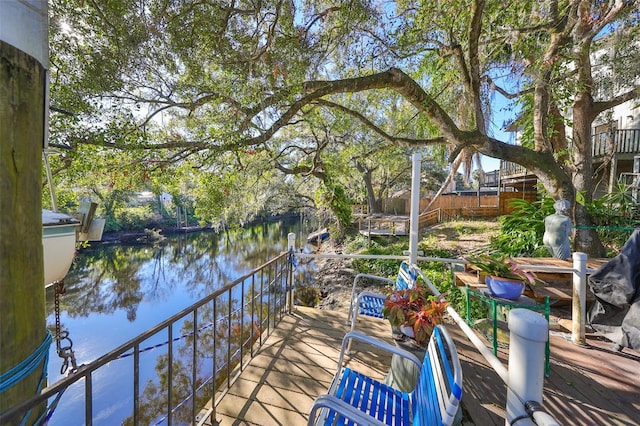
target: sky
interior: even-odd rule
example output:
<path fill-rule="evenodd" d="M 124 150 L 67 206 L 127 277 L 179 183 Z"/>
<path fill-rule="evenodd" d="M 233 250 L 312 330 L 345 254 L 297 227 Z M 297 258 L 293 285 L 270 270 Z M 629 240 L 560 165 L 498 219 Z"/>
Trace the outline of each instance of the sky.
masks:
<path fill-rule="evenodd" d="M 515 132 L 504 132 L 503 127 L 505 122 L 512 121 L 518 113 L 519 108 L 514 107 L 513 102 L 499 93 L 495 93 L 492 102 L 493 118 L 489 124 L 489 135 L 501 141 L 508 143 L 515 143 Z M 499 169 L 500 165 L 500 160 L 485 156 L 481 156 L 483 171 L 488 172 Z M 493 75 L 492 78 L 499 84 L 502 77 Z M 509 82 L 502 84 L 510 91 Z"/>

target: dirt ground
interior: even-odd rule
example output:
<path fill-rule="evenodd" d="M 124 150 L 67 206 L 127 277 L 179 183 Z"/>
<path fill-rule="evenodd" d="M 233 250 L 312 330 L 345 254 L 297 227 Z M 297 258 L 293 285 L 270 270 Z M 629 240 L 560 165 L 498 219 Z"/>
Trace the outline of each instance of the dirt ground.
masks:
<path fill-rule="evenodd" d="M 420 234 L 420 241 L 425 242 L 430 246 L 452 250 L 458 257 L 488 248 L 490 238 L 499 232 L 499 227 L 496 221 L 477 220 L 461 220 L 438 224 L 424 229 Z M 317 262 L 318 268 L 314 275 L 315 283 L 319 286 L 321 299 L 317 307 L 321 309 L 348 311 L 353 282 L 356 272 L 351 266 L 351 261 L 342 259 L 322 259 Z M 320 252 L 327 253 L 335 253 L 342 252 L 343 248 L 328 240 L 321 245 Z"/>
<path fill-rule="evenodd" d="M 488 248 L 491 237 L 499 233 L 499 224 L 495 221 L 456 221 L 438 224 L 420 231 L 420 242 L 427 241 L 429 245 L 450 250 L 454 253 L 455 257 L 461 257 L 467 254 L 480 252 Z M 316 307 L 320 309 L 336 310 L 348 312 L 353 283 L 356 272 L 351 266 L 351 260 L 337 259 L 321 259 L 316 261 L 318 268 L 313 276 L 316 284 L 320 291 L 320 301 Z M 550 330 L 563 333 L 570 331 L 571 325 L 571 306 L 563 303 L 552 306 L 550 317 Z M 323 253 L 343 253 L 343 247 L 337 246 L 328 239 L 321 247 L 319 251 Z M 357 291 L 362 291 L 365 287 L 361 287 Z"/>

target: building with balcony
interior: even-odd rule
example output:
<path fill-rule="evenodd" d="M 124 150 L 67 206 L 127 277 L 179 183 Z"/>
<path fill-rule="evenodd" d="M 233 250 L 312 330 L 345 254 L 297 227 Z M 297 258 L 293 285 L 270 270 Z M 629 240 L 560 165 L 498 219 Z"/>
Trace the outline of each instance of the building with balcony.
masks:
<path fill-rule="evenodd" d="M 594 120 L 592 136 L 592 158 L 593 162 L 595 190 L 593 196 L 598 198 L 607 193 L 612 192 L 618 182 L 624 182 L 636 192 L 640 183 L 640 107 L 632 100 L 612 109 L 609 113 L 601 114 L 601 118 Z M 500 187 L 505 188 L 512 188 L 518 191 L 534 191 L 538 180 L 534 174 L 518 164 L 502 161 L 500 168 Z"/>

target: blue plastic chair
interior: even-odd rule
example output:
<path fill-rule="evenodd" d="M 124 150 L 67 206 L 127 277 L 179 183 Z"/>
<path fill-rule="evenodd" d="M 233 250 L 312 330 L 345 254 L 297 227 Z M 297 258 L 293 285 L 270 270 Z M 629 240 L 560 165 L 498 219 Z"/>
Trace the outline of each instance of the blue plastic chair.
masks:
<path fill-rule="evenodd" d="M 402 262 L 399 268 L 398 275 L 395 282 L 391 279 L 379 276 L 368 274 L 358 274 L 354 279 L 347 323 L 351 325 L 351 331 L 354 330 L 359 315 L 362 315 L 379 318 L 383 318 L 382 309 L 387 295 L 379 292 L 371 291 L 364 291 L 356 293 L 358 282 L 362 279 L 369 279 L 381 282 L 390 285 L 394 285 L 395 290 L 399 290 L 412 289 L 415 285 L 418 274 L 417 270 L 406 262 Z"/>
<path fill-rule="evenodd" d="M 327 394 L 317 398 L 312 407 L 307 426 L 366 425 L 374 426 L 393 425 L 437 425 L 450 426 L 456 421 L 463 392 L 463 378 L 461 366 L 454 343 L 444 326 L 439 324 L 434 329 L 422 364 L 412 353 L 358 332 L 349 332 L 344 338 L 338 364 L 338 369 Z M 343 365 L 345 350 L 353 339 L 373 346 L 406 359 L 420 370 L 415 388 L 408 392 L 401 391 Z"/>

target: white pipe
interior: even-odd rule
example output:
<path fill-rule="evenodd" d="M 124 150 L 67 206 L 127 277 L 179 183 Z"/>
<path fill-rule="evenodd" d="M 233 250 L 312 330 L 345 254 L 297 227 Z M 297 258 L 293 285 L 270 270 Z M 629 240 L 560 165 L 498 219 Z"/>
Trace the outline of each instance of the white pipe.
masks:
<path fill-rule="evenodd" d="M 296 234 L 292 232 L 288 234 L 288 249 L 289 251 L 293 251 L 295 250 L 295 246 Z"/>
<path fill-rule="evenodd" d="M 451 305 L 447 305 L 447 312 L 474 345 L 478 351 L 487 361 L 500 377 L 504 383 L 508 383 L 507 369 L 505 367 L 502 363 L 470 327 L 466 322 Z M 423 273 L 421 269 L 417 268 L 417 270 L 422 279 L 436 297 L 442 297 L 441 292 L 436 288 L 428 277 Z"/>
<path fill-rule="evenodd" d="M 50 166 L 48 158 L 48 153 L 46 149 L 43 152 L 43 157 L 45 165 L 46 176 L 50 194 L 52 209 L 55 213 L 58 211 L 57 206 L 57 201 L 56 201 L 54 185 Z"/>
<path fill-rule="evenodd" d="M 417 264 L 418 248 L 419 216 L 420 186 L 421 164 L 421 153 L 414 153 L 412 156 L 412 174 L 411 197 L 410 225 L 409 242 L 409 248 L 410 264 Z"/>
<path fill-rule="evenodd" d="M 461 316 L 451 306 L 447 306 L 447 312 L 470 341 L 498 375 L 502 381 L 506 384 L 508 389 L 511 388 L 508 370 L 471 328 Z M 321 258 L 349 258 L 372 259 L 389 259 L 406 260 L 406 256 L 370 255 L 356 255 L 334 254 L 323 255 L 308 253 L 296 253 L 296 257 Z M 532 416 L 538 426 L 557 426 L 558 424 L 555 419 L 544 411 L 535 411 Z M 545 345 L 546 339 L 542 344 L 542 352 L 538 353 L 534 358 L 536 363 L 541 363 L 542 375 L 544 375 Z M 520 405 L 520 412 L 525 413 L 526 410 L 523 404 L 530 400 L 525 398 L 527 394 L 521 394 L 517 391 L 513 391 L 514 397 L 517 393 L 520 397 L 515 396 Z M 468 263 L 460 259 L 447 259 L 426 257 L 418 259 L 426 259 L 430 261 L 439 261 L 445 263 Z M 441 293 L 433 286 L 428 278 L 418 269 L 422 278 L 436 296 L 441 296 Z M 517 426 L 522 426 L 526 424 L 534 424 L 528 419 L 522 419 L 517 422 Z M 531 311 L 525 309 L 523 310 L 537 316 L 548 326 L 548 324 L 542 316 Z M 559 268 L 549 267 L 544 270 L 563 270 L 568 268 Z M 548 338 L 548 330 L 543 338 Z M 534 402 L 542 402 L 541 398 Z M 537 269 L 536 266 L 531 269 Z"/>
<path fill-rule="evenodd" d="M 333 259 L 375 259 L 398 260 L 408 260 L 410 257 L 406 254 L 402 255 L 368 255 L 350 254 L 328 253 L 308 253 L 300 252 L 295 255 L 301 258 Z M 452 259 L 431 257 L 418 256 L 416 259 L 420 261 L 433 262 L 452 263 L 467 264 L 467 261 L 460 259 L 450 258 Z"/>
<path fill-rule="evenodd" d="M 510 383 L 509 373 L 507 369 L 486 345 L 451 306 L 447 306 L 447 311 L 452 318 L 479 352 L 485 359 L 498 375 L 502 381 L 506 384 L 508 389 L 512 389 Z M 543 411 L 535 411 L 532 415 L 536 425 L 541 426 L 559 426 L 556 420 L 550 415 Z M 520 411 L 523 416 L 526 411 L 523 403 L 531 400 L 526 400 L 523 394 L 519 398 L 512 392 L 516 399 L 520 405 Z M 542 347 L 542 353 L 537 355 L 540 357 L 536 361 L 542 360 L 542 374 L 544 374 L 544 354 L 545 346 L 543 342 Z M 530 419 L 523 418 L 516 423 L 517 426 L 522 426 L 526 424 L 531 425 L 533 424 Z M 543 316 L 537 315 L 539 317 L 544 320 Z M 526 310 L 525 311 L 533 313 L 532 311 Z"/>
<path fill-rule="evenodd" d="M 574 269 L 573 278 L 572 316 L 572 343 L 580 345 L 586 345 L 585 332 L 586 304 L 586 272 L 587 254 L 579 252 L 574 252 L 572 256 Z"/>
<path fill-rule="evenodd" d="M 464 319 L 451 306 L 447 306 L 447 312 L 465 334 L 467 338 L 471 341 L 478 351 L 486 360 L 495 371 L 504 383 L 508 383 L 508 374 L 507 369 L 486 345 L 468 325 Z"/>
<path fill-rule="evenodd" d="M 527 414 L 523 403 L 529 401 L 541 402 L 544 380 L 545 343 L 548 337 L 548 323 L 542 316 L 526 309 L 516 308 L 509 311 L 509 327 L 510 331 L 509 344 L 509 385 L 507 389 L 507 397 L 505 425 L 510 426 L 515 419 L 519 419 L 517 425 L 530 425 L 534 424 Z"/>
<path fill-rule="evenodd" d="M 528 412 L 529 408 L 524 405 L 528 402 L 533 402 L 535 406 L 541 408 L 544 376 L 546 341 L 548 337 L 548 323 L 545 318 L 527 309 L 515 309 L 510 312 L 509 323 L 509 329 L 519 330 L 520 335 L 537 337 L 543 343 L 538 342 L 533 346 L 522 347 L 522 342 L 516 342 L 512 334 L 510 338 L 510 346 L 509 371 L 469 326 L 463 318 L 448 304 L 447 312 L 506 385 L 508 390 L 507 407 L 510 405 L 509 396 L 512 400 L 511 405 L 517 414 L 510 421 L 524 415 L 517 422 L 518 426 L 528 425 L 549 426 L 559 426 L 556 420 L 543 410 L 531 412 L 531 416 L 536 423 L 532 422 Z M 418 267 L 418 272 L 427 285 L 436 296 L 441 297 L 441 294 Z M 519 356 L 514 355 L 519 366 L 512 369 L 511 353 L 524 351 L 529 355 L 526 361 Z M 511 314 L 514 310 L 526 312 L 523 317 L 525 321 L 515 322 L 512 328 Z M 529 376 L 520 376 L 514 380 L 511 374 L 518 375 L 517 371 L 529 365 L 533 366 Z M 519 392 L 522 387 L 532 392 L 528 394 Z M 511 349 L 513 344 L 521 345 L 520 349 Z M 528 387 L 531 380 L 536 380 L 531 388 Z M 507 410 L 506 425 L 510 424 Z M 517 386 L 511 386 L 514 382 Z"/>

